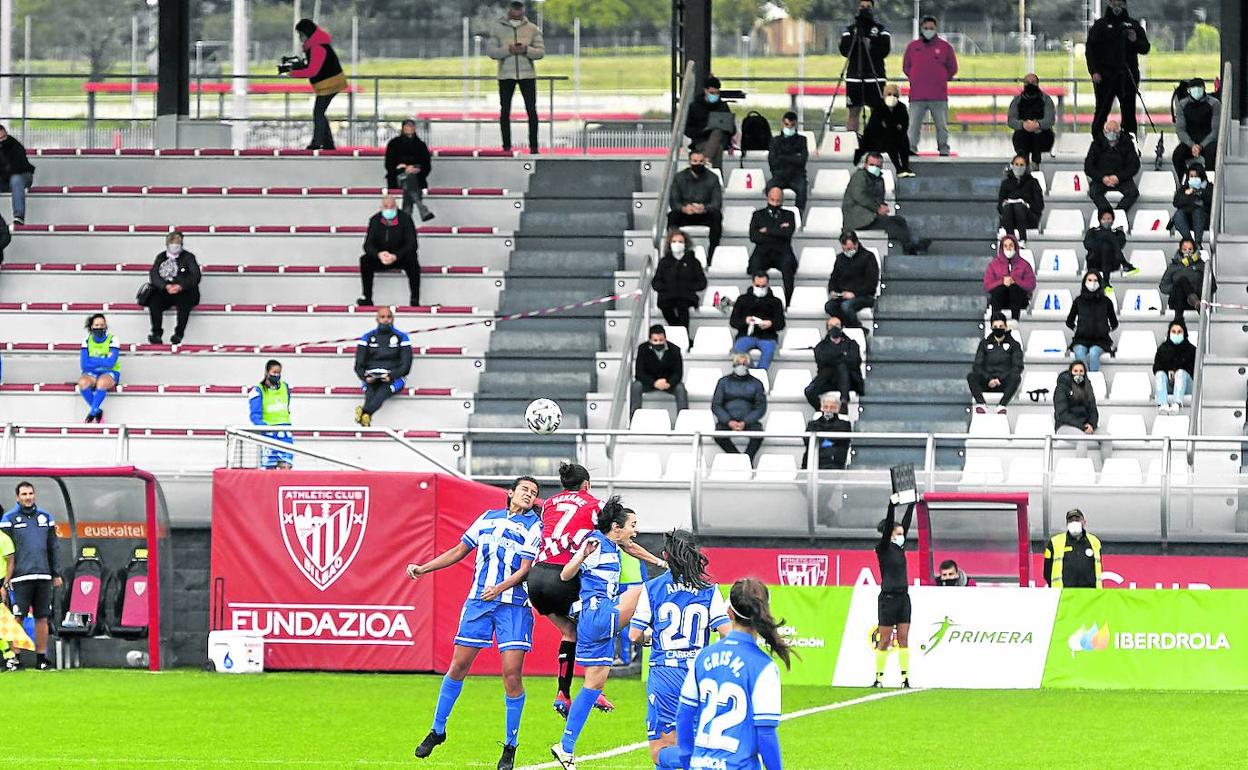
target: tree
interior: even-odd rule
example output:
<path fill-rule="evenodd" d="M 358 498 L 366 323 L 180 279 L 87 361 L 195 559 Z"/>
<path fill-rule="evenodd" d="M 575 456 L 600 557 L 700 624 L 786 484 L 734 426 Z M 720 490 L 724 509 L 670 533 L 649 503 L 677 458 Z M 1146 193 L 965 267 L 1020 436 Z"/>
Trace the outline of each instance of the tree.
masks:
<path fill-rule="evenodd" d="M 598 30 L 625 29 L 629 30 L 646 27 L 665 26 L 670 18 L 671 8 L 668 0 L 547 0 L 543 4 L 544 20 L 566 29 L 572 29 L 575 19 L 579 17 L 584 28 Z"/>
<path fill-rule="evenodd" d="M 761 15 L 761 4 L 756 0 L 715 0 L 712 10 L 712 20 L 719 32 L 734 32 L 742 35 L 750 33 Z"/>
<path fill-rule="evenodd" d="M 28 15 L 32 18 L 32 39 L 42 46 L 67 48 L 80 51 L 86 59 L 90 81 L 98 81 L 113 65 L 129 43 L 132 16 L 146 17 L 147 11 L 146 4 L 141 0 L 109 0 L 102 2 L 95 0 L 18 0 L 15 10 L 16 17 Z"/>

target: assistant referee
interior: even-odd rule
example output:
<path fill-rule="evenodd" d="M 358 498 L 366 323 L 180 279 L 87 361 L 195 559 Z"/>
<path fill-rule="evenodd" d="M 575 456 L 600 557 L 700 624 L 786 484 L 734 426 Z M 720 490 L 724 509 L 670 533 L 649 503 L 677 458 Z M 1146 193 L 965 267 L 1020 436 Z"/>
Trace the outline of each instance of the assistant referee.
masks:
<path fill-rule="evenodd" d="M 875 677 L 872 687 L 880 688 L 888 657 L 888 650 L 893 641 L 895 628 L 903 688 L 909 688 L 908 673 L 909 656 L 908 635 L 911 618 L 911 602 L 908 593 L 908 572 L 904 547 L 915 505 L 910 503 L 901 522 L 896 523 L 895 512 L 898 496 L 894 493 L 890 498 L 886 517 L 878 526 L 881 537 L 875 548 L 881 577 L 881 589 L 878 600 L 878 641 L 875 653 L 876 664 Z"/>

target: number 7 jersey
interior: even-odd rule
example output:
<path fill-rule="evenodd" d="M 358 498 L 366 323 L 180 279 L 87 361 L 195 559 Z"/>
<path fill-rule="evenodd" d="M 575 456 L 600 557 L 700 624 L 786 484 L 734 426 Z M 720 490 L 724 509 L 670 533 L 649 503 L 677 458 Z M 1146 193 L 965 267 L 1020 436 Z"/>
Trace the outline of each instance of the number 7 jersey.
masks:
<path fill-rule="evenodd" d="M 671 573 L 667 572 L 646 582 L 629 626 L 641 630 L 652 629 L 650 666 L 687 667 L 693 659 L 709 642 L 711 632 L 728 622 L 725 602 L 717 586 L 695 589 L 674 582 Z"/>
<path fill-rule="evenodd" d="M 682 688 L 681 707 L 694 707 L 697 711 L 694 734 L 694 749 L 688 770 L 758 770 L 761 766 L 756 728 L 778 726 L 781 712 L 781 686 L 778 666 L 750 635 L 734 630 L 725 638 L 707 647 L 698 654 Z"/>

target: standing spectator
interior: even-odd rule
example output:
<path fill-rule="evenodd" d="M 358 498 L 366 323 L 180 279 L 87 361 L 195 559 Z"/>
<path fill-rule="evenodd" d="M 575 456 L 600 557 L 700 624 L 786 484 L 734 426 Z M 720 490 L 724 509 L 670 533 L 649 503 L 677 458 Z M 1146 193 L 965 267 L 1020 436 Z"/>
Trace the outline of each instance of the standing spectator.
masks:
<path fill-rule="evenodd" d="M 1114 227 L 1115 216 L 1113 210 L 1107 207 L 1098 210 L 1098 226 L 1088 229 L 1083 242 L 1086 252 L 1085 267 L 1090 271 L 1094 271 L 1099 275 L 1101 286 L 1106 295 L 1113 295 L 1111 280 L 1113 273 L 1121 269 L 1127 275 L 1135 275 L 1139 270 L 1128 261 L 1125 255 L 1126 235 L 1121 227 Z"/>
<path fill-rule="evenodd" d="M 1200 77 L 1189 81 L 1188 96 L 1180 99 L 1175 110 L 1175 127 L 1179 142 L 1172 157 L 1177 179 L 1186 178 L 1188 169 L 1193 166 L 1203 166 L 1205 171 L 1214 170 L 1218 142 L 1221 107 L 1220 99 L 1206 93 L 1205 82 Z"/>
<path fill-rule="evenodd" d="M 1199 247 L 1203 242 L 1203 237 L 1209 225 L 1212 205 L 1213 191 L 1203 168 L 1198 165 L 1193 165 L 1182 178 L 1182 186 L 1177 189 L 1173 198 L 1175 209 L 1171 222 L 1172 232 L 1176 232 L 1183 238 L 1191 238 Z"/>
<path fill-rule="evenodd" d="M 1033 268 L 1019 252 L 1018 240 L 1013 235 L 1005 235 L 1000 240 L 998 251 L 985 270 L 982 287 L 988 293 L 990 306 L 993 314 L 1001 314 L 1008 310 L 1011 316 L 1010 328 L 1017 329 L 1021 311 L 1029 305 L 1031 296 L 1036 288 L 1036 278 Z"/>
<path fill-rule="evenodd" d="M 1030 171 L 1026 157 L 1020 153 L 1014 157 L 999 187 L 997 208 L 1000 216 L 1000 226 L 1006 234 L 1013 234 L 1021 244 L 1027 240 L 1028 230 L 1034 230 L 1039 227 L 1045 203 L 1042 184 Z"/>
<path fill-rule="evenodd" d="M 420 306 L 421 270 L 418 259 L 418 239 L 415 225 L 411 217 L 404 211 L 400 211 L 394 198 L 388 194 L 383 196 L 381 210 L 370 218 L 363 246 L 365 252 L 359 259 L 362 293 L 356 304 L 360 306 L 374 306 L 373 293 L 375 273 L 379 271 L 401 270 L 406 274 L 409 287 L 409 306 Z"/>
<path fill-rule="evenodd" d="M 18 225 L 24 224 L 26 209 L 26 192 L 33 184 L 35 168 L 28 160 L 26 149 L 19 140 L 8 133 L 5 125 L 0 125 L 0 192 L 12 192 L 13 224 Z"/>
<path fill-rule="evenodd" d="M 1095 112 L 1091 128 L 1092 137 L 1099 136 L 1109 114 L 1114 98 L 1118 100 L 1123 122 L 1123 129 L 1133 136 L 1137 133 L 1136 98 L 1140 75 L 1138 56 L 1148 54 L 1151 48 L 1144 26 L 1127 14 L 1126 0 L 1109 0 L 1104 15 L 1089 27 L 1085 51 L 1087 67 L 1093 83 L 1095 98 Z"/>
<path fill-rule="evenodd" d="M 777 187 L 794 190 L 797 209 L 805 215 L 808 196 L 808 181 L 806 169 L 809 154 L 809 150 L 806 137 L 797 133 L 797 114 L 790 111 L 783 114 L 781 133 L 772 138 L 768 151 L 768 162 L 771 178 L 768 182 L 768 188 Z"/>
<path fill-rule="evenodd" d="M 688 408 L 688 398 L 686 388 L 682 383 L 683 373 L 683 360 L 679 347 L 668 344 L 664 327 L 656 324 L 649 328 L 649 340 L 638 347 L 635 363 L 635 377 L 630 389 L 630 417 L 641 406 L 643 393 L 658 391 L 674 396 L 678 412 Z"/>
<path fill-rule="evenodd" d="M 1086 519 L 1080 509 L 1072 509 L 1066 513 L 1066 531 L 1052 537 L 1044 552 L 1044 574 L 1047 584 L 1052 588 L 1102 588 L 1102 544 L 1098 537 L 1086 531 Z"/>
<path fill-rule="evenodd" d="M 794 213 L 783 208 L 783 190 L 778 186 L 770 186 L 767 191 L 766 199 L 767 205 L 753 213 L 749 227 L 749 237 L 754 246 L 747 268 L 749 274 L 765 273 L 770 269 L 778 269 L 781 273 L 784 287 L 785 307 L 789 305 L 794 289 L 798 262 L 792 248 L 792 240 L 796 230 L 796 218 Z"/>
<path fill-rule="evenodd" d="M 879 285 L 879 264 L 877 255 L 872 251 L 863 247 L 856 233 L 852 231 L 844 231 L 840 237 L 841 252 L 837 254 L 827 287 L 829 297 L 824 309 L 829 316 L 838 318 L 844 328 L 862 328 L 858 315 L 859 310 L 874 307 Z"/>
<path fill-rule="evenodd" d="M 406 118 L 402 123 L 400 134 L 389 141 L 386 146 L 385 163 L 387 190 L 402 189 L 403 210 L 410 215 L 415 207 L 420 213 L 422 221 L 432 220 L 436 216 L 423 204 L 423 191 L 428 188 L 428 177 L 431 170 L 432 155 L 427 145 L 416 133 L 416 121 Z"/>
<path fill-rule="evenodd" d="M 191 311 L 200 301 L 199 285 L 203 277 L 195 255 L 183 249 L 184 235 L 176 229 L 167 235 L 165 251 L 157 255 L 149 272 L 151 293 L 147 303 L 151 324 L 151 328 L 148 339 L 151 344 L 162 345 L 163 329 L 163 313 L 171 307 L 176 309 L 175 329 L 170 341 L 174 346 L 182 342 Z"/>
<path fill-rule="evenodd" d="M 859 118 L 863 105 L 875 110 L 881 102 L 881 91 L 886 81 L 886 60 L 891 50 L 891 33 L 883 23 L 874 16 L 874 0 L 859 0 L 857 14 L 842 33 L 839 44 L 840 54 L 846 58 L 844 77 L 848 115 L 846 125 L 847 131 L 858 132 Z"/>
<path fill-rule="evenodd" d="M 500 128 L 503 151 L 512 150 L 511 131 L 511 105 L 516 87 L 520 90 L 527 114 L 529 148 L 530 154 L 538 154 L 538 121 L 535 61 L 544 57 L 545 50 L 541 29 L 526 17 L 524 3 L 519 0 L 511 0 L 506 16 L 491 25 L 488 49 L 489 57 L 498 61 L 498 82 L 500 102 Z"/>
<path fill-rule="evenodd" d="M 917 154 L 924 115 L 930 112 L 935 126 L 939 155 L 950 156 L 947 125 L 948 113 L 948 83 L 958 72 L 957 56 L 952 46 L 937 34 L 937 20 L 933 15 L 924 16 L 920 25 L 920 37 L 909 43 L 903 57 L 903 70 L 910 82 L 910 116 L 909 139 L 911 154 Z"/>
<path fill-rule="evenodd" d="M 785 326 L 785 310 L 779 298 L 774 295 L 769 286 L 769 276 L 761 271 L 752 275 L 752 286 L 740 296 L 733 305 L 730 324 L 737 334 L 733 353 L 746 353 L 757 348 L 760 353 L 758 368 L 768 369 L 778 344 L 778 334 Z"/>
<path fill-rule="evenodd" d="M 1123 195 L 1117 207 L 1128 213 L 1140 195 L 1135 179 L 1140 170 L 1139 155 L 1130 134 L 1125 135 L 1120 131 L 1118 122 L 1111 120 L 1105 124 L 1103 134 L 1095 135 L 1085 158 L 1084 171 L 1089 181 L 1089 197 L 1099 210 L 1112 208 L 1106 194 L 1115 190 Z"/>
<path fill-rule="evenodd" d="M 87 319 L 86 326 L 88 333 L 80 348 L 80 366 L 81 374 L 77 384 L 79 393 L 90 409 L 84 423 L 99 423 L 103 421 L 102 404 L 110 391 L 114 390 L 120 381 L 120 346 L 109 331 L 106 316 L 101 313 L 94 313 Z"/>
<path fill-rule="evenodd" d="M 947 587 L 972 587 L 976 586 L 975 580 L 969 577 L 965 572 L 961 570 L 956 561 L 949 559 L 941 562 L 937 579 L 937 585 Z"/>
<path fill-rule="evenodd" d="M 968 385 L 976 405 L 975 414 L 986 414 L 986 401 L 983 394 L 985 390 L 1002 393 L 997 413 L 1006 414 L 1008 405 L 1020 386 L 1024 363 L 1023 346 L 1009 333 L 1004 315 L 995 310 L 991 319 L 991 334 L 980 341 L 971 371 L 967 376 Z"/>
<path fill-rule="evenodd" d="M 699 302 L 697 293 L 706 289 L 707 279 L 700 261 L 695 258 L 690 240 L 684 232 L 678 229 L 672 229 L 668 231 L 665 253 L 656 265 L 652 286 L 657 296 L 657 303 L 667 325 L 690 328 L 690 308 L 697 307 Z"/>
<path fill-rule="evenodd" d="M 732 357 L 732 371 L 719 380 L 712 397 L 711 409 L 716 421 L 716 431 L 761 431 L 763 418 L 767 408 L 766 390 L 762 382 L 749 373 L 749 356 L 743 353 L 735 353 Z M 730 437 L 716 437 L 715 441 L 725 453 L 740 453 Z M 748 440 L 746 453 L 753 461 L 762 444 L 762 437 L 753 437 Z"/>
<path fill-rule="evenodd" d="M 909 114 L 906 105 L 900 101 L 900 89 L 894 82 L 884 86 L 882 103 L 873 107 L 854 159 L 856 164 L 863 154 L 871 151 L 887 154 L 896 170 L 898 178 L 908 178 L 916 176 L 910 165 Z"/>
<path fill-rule="evenodd" d="M 268 360 L 265 365 L 265 376 L 260 383 L 251 387 L 248 392 L 249 417 L 252 425 L 277 426 L 291 426 L 290 387 L 282 378 L 282 364 L 276 360 Z M 260 447 L 260 468 L 288 470 L 293 466 L 293 453 L 265 447 Z M 290 431 L 275 431 L 261 434 L 265 438 L 294 445 L 293 436 Z"/>
<path fill-rule="evenodd" d="M 1066 320 L 1066 326 L 1074 332 L 1070 347 L 1075 359 L 1084 363 L 1088 372 L 1099 372 L 1101 357 L 1107 351 L 1113 351 L 1114 345 L 1110 333 L 1118 327 L 1115 303 L 1103 293 L 1099 274 L 1090 268 L 1085 274 L 1080 294 L 1074 300 Z"/>
<path fill-rule="evenodd" d="M 905 219 L 892 214 L 893 209 L 885 200 L 885 191 L 883 178 L 882 157 L 878 152 L 871 151 L 865 155 L 862 166 L 853 173 L 844 193 L 842 201 L 843 227 L 847 230 L 883 229 L 891 241 L 902 245 L 905 254 L 912 255 L 925 251 L 931 244 L 931 238 L 915 240 Z"/>
<path fill-rule="evenodd" d="M 1087 375 L 1086 365 L 1080 361 L 1073 361 L 1067 369 L 1058 375 L 1053 396 L 1055 427 L 1056 434 L 1094 434 L 1099 424 L 1099 415 L 1094 388 Z M 1091 442 L 1075 442 L 1076 456 L 1083 457 L 1091 455 L 1098 461 L 1102 455 L 1100 443 Z"/>
<path fill-rule="evenodd" d="M 803 392 L 811 407 L 820 408 L 820 395 L 830 392 L 838 393 L 841 413 L 847 413 L 851 390 L 862 395 L 864 388 L 861 366 L 861 351 L 856 341 L 844 334 L 840 319 L 835 316 L 827 320 L 827 335 L 814 347 L 813 354 L 816 365 L 816 376 Z"/>
<path fill-rule="evenodd" d="M 13 570 L 7 581 L 12 593 L 12 611 L 20 620 L 30 614 L 35 618 L 35 646 L 38 670 L 48 670 L 53 667 L 47 656 L 49 619 L 52 613 L 53 589 L 61 589 L 63 582 L 58 573 L 57 536 L 55 522 L 52 515 L 36 505 L 36 491 L 31 483 L 22 481 L 16 487 L 17 504 L 0 518 L 0 531 L 12 538 L 14 549 Z"/>
<path fill-rule="evenodd" d="M 685 134 L 691 141 L 690 152 L 698 150 L 717 168 L 722 165 L 722 155 L 724 147 L 730 141 L 732 134 L 721 129 L 713 129 L 708 126 L 710 113 L 732 113 L 729 105 L 721 99 L 720 93 L 721 81 L 711 74 L 706 80 L 702 95 L 694 100 L 690 105 L 686 121 Z"/>
<path fill-rule="evenodd" d="M 355 408 L 355 423 L 365 427 L 371 426 L 371 418 L 390 396 L 402 390 L 412 362 L 411 343 L 408 334 L 394 327 L 394 314 L 389 307 L 379 307 L 376 314 L 377 327 L 358 338 L 354 364 L 355 375 L 362 381 L 362 389 L 365 394 L 363 405 Z"/>
<path fill-rule="evenodd" d="M 313 110 L 313 134 L 308 150 L 334 150 L 335 145 L 330 124 L 326 112 L 335 95 L 348 89 L 348 82 L 336 53 L 332 47 L 329 33 L 315 24 L 311 19 L 303 18 L 295 26 L 306 54 L 305 67 L 290 70 L 288 74 L 293 78 L 308 78 L 316 95 Z"/>
<path fill-rule="evenodd" d="M 1040 89 L 1038 77 L 1034 72 L 1025 76 L 1022 92 L 1010 102 L 1006 124 L 1013 130 L 1012 140 L 1015 153 L 1030 161 L 1030 171 L 1039 171 L 1043 154 L 1051 151 L 1055 143 L 1054 127 L 1056 118 L 1056 109 L 1053 99 Z"/>
<path fill-rule="evenodd" d="M 820 415 L 806 424 L 806 433 L 852 432 L 852 425 L 840 416 L 842 412 L 841 400 L 845 395 L 834 392 L 827 392 L 820 395 L 818 405 Z M 850 443 L 849 439 L 816 438 L 818 470 L 842 470 L 846 468 Z M 809 441 L 802 457 L 802 469 L 808 469 Z"/>
<path fill-rule="evenodd" d="M 686 225 L 705 226 L 709 227 L 707 258 L 707 266 L 712 265 L 714 253 L 721 240 L 722 230 L 722 187 L 718 176 L 707 168 L 706 156 L 702 151 L 692 150 L 689 154 L 689 167 L 674 176 L 669 196 L 669 211 L 667 217 L 667 227 L 678 228 Z"/>
<path fill-rule="evenodd" d="M 1168 307 L 1174 311 L 1174 320 L 1182 323 L 1186 309 L 1199 310 L 1202 294 L 1205 263 L 1193 239 L 1184 239 L 1167 267 L 1159 284 L 1160 293 L 1168 295 Z M 1217 282 L 1214 276 L 1211 283 L 1211 290 L 1216 292 Z"/>
<path fill-rule="evenodd" d="M 1190 392 L 1194 376 L 1196 349 L 1188 339 L 1187 328 L 1180 320 L 1170 323 L 1167 339 L 1160 344 L 1156 352 L 1153 364 L 1153 372 L 1156 382 L 1155 396 L 1159 414 L 1178 414 L 1183 406 L 1185 396 Z"/>

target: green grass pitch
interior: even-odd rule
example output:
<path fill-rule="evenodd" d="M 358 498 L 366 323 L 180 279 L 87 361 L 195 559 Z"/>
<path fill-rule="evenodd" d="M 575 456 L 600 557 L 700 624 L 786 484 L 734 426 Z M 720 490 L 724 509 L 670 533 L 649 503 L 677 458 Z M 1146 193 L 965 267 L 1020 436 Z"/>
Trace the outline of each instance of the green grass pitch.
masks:
<path fill-rule="evenodd" d="M 45 673 L 31 671 L 0 675 L 7 724 L 0 768 L 250 768 L 494 768 L 503 727 L 502 684 L 495 678 L 471 677 L 448 725 L 449 739 L 427 761 L 413 759 L 412 750 L 427 731 L 440 679 L 434 676 L 298 673 L 231 676 L 182 671 L 154 674 L 132 671 L 81 670 Z M 1177 768 L 1222 768 L 1242 766 L 1248 741 L 1245 734 L 1248 694 L 1060 691 L 945 691 L 920 691 L 787 720 L 780 729 L 786 770 L 831 770 L 837 768 Z M 578 749 L 586 755 L 644 741 L 644 688 L 638 679 L 609 681 L 607 692 L 618 706 L 614 714 L 592 714 Z M 530 678 L 517 767 L 545 764 L 564 724 L 550 708 L 553 679 Z M 871 691 L 814 687 L 787 687 L 784 692 L 785 713 L 861 698 Z M 650 769 L 645 749 L 579 765 L 594 770 Z M 30 734 L 30 714 L 43 726 Z"/>

